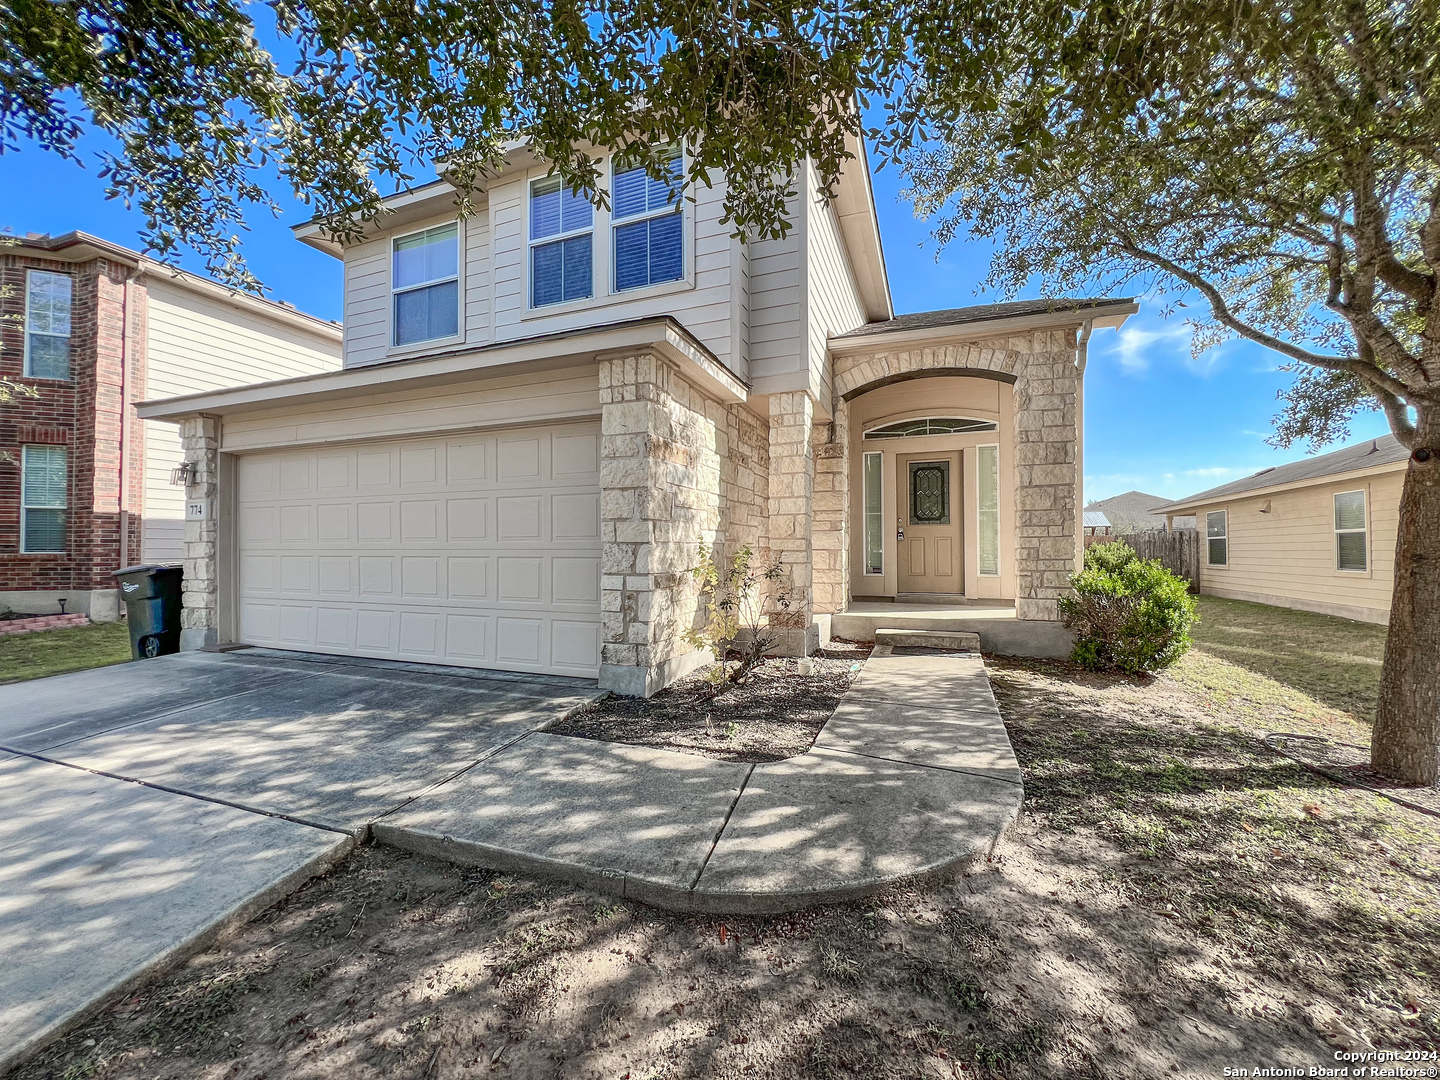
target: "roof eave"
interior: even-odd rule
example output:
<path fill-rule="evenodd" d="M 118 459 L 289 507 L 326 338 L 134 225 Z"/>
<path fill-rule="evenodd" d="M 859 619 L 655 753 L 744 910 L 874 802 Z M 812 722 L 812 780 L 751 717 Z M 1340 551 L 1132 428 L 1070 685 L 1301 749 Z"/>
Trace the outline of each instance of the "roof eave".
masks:
<path fill-rule="evenodd" d="M 431 357 L 385 362 L 217 391 L 204 392 L 137 403 L 138 417 L 174 422 L 201 414 L 214 414 L 270 408 L 329 398 L 342 398 L 406 384 L 440 383 L 473 374 L 480 376 L 529 363 L 570 358 L 580 361 L 650 349 L 681 366 L 685 374 L 705 391 L 730 404 L 747 402 L 750 390 L 677 321 L 666 315 L 596 328 L 586 328 L 473 348 L 458 347 Z"/>
<path fill-rule="evenodd" d="M 897 347 L 917 347 L 950 340 L 996 337 L 1029 330 L 1089 324 L 1098 327 L 1118 327 L 1139 310 L 1139 304 L 1131 299 L 1092 307 L 1058 309 L 1054 311 L 999 318 L 982 318 L 939 326 L 831 337 L 827 344 L 832 353 L 845 354 L 868 352 Z"/>
<path fill-rule="evenodd" d="M 1393 471 L 1400 471 L 1408 466 L 1408 458 L 1385 462 L 1234 492 L 1212 489 L 1208 492 L 1202 492 L 1179 501 L 1154 508 L 1151 513 L 1163 515 L 1194 514 L 1202 507 L 1235 500 L 1270 495 L 1288 490 L 1314 486 Z"/>

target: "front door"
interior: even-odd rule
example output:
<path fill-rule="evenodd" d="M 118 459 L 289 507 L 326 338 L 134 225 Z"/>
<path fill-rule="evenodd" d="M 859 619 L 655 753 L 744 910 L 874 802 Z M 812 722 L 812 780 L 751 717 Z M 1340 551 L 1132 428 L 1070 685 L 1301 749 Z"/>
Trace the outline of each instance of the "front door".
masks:
<path fill-rule="evenodd" d="M 897 500 L 897 549 L 899 556 L 897 591 L 901 593 L 959 594 L 963 591 L 960 469 L 960 451 L 897 456 L 896 491 L 903 496 Z"/>

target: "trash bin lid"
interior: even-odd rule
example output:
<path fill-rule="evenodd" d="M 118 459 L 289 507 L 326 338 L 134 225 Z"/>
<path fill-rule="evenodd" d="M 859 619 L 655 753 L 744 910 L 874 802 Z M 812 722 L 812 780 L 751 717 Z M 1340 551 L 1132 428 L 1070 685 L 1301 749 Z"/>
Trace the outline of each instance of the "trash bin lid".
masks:
<path fill-rule="evenodd" d="M 121 569 L 112 572 L 112 576 L 120 577 L 121 576 L 154 571 L 171 569 L 171 567 L 161 564 L 141 564 Z"/>

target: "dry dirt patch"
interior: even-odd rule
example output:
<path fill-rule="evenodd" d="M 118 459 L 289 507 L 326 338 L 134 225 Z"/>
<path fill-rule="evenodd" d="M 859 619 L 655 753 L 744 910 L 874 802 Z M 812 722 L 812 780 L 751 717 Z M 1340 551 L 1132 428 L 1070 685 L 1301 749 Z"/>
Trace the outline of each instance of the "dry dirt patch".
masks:
<path fill-rule="evenodd" d="M 610 697 L 588 706 L 547 729 L 549 733 L 640 745 L 737 762 L 779 761 L 808 751 L 871 650 L 871 645 L 835 640 L 813 657 L 811 675 L 798 675 L 794 658 L 771 658 L 761 661 L 742 683 L 715 696 L 707 677 L 713 666 L 701 669 L 647 699 Z"/>

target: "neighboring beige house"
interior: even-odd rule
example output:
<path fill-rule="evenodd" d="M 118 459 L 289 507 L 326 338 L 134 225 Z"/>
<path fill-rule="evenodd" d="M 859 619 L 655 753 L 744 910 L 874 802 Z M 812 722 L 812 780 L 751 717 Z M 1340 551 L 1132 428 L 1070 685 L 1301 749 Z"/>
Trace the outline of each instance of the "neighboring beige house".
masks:
<path fill-rule="evenodd" d="M 1201 530 L 1201 593 L 1297 608 L 1373 623 L 1388 623 L 1393 586 L 1399 502 L 1409 453 L 1391 434 L 1330 453 L 1264 470 L 1254 475 L 1160 507 L 1165 515 L 1195 514 Z"/>
<path fill-rule="evenodd" d="M 54 613 L 62 606 L 100 621 L 117 620 L 121 611 L 112 571 L 135 563 L 181 563 L 185 489 L 171 483 L 171 474 L 185 459 L 174 424 L 137 420 L 133 402 L 335 370 L 341 364 L 341 328 L 281 304 L 233 292 L 205 278 L 178 271 L 109 241 L 80 232 L 9 238 L 0 249 L 0 372 L 35 392 L 17 395 L 0 410 L 0 447 L 14 463 L 0 462 L 0 611 Z"/>
<path fill-rule="evenodd" d="M 1094 327 L 1118 327 L 1137 306 L 1127 299 L 1032 301 L 894 317 L 863 145 L 833 199 L 797 197 L 787 237 L 742 244 L 722 220 L 723 183 L 675 198 L 640 172 L 609 169 L 610 208 L 596 208 L 564 191 L 546 163 L 517 148 L 460 217 L 457 192 L 443 180 L 389 199 L 384 217 L 360 239 L 343 241 L 315 222 L 296 228 L 299 239 L 344 261 L 344 370 L 231 391 L 193 394 L 141 406 L 143 417 L 181 423 L 199 519 L 187 525 L 185 646 L 224 642 L 597 678 L 615 691 L 646 695 L 709 660 L 683 638 L 699 615 L 692 567 L 701 542 L 729 552 L 745 543 L 784 560 L 793 606 L 771 614 L 789 652 L 811 651 L 828 637 L 832 620 L 859 598 L 977 605 L 1013 649 L 1054 648 L 1058 601 L 1081 548 L 1080 424 L 1085 345 Z M 796 189 L 813 193 L 817 177 L 803 166 Z"/>

